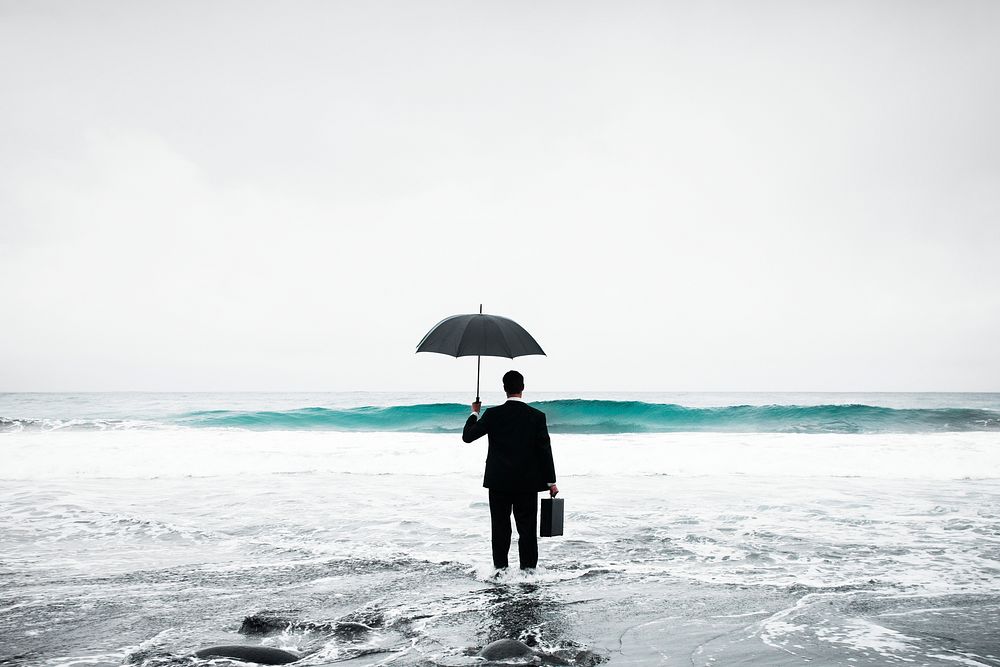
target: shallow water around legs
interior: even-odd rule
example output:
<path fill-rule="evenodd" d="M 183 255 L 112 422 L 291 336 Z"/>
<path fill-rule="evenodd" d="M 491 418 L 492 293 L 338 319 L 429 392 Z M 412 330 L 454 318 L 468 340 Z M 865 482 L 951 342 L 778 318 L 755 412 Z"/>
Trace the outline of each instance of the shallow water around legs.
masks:
<path fill-rule="evenodd" d="M 0 661 L 28 665 L 200 664 L 190 653 L 206 646 L 239 643 L 287 648 L 303 655 L 301 664 L 475 665 L 471 654 L 495 638 L 522 639 L 550 664 L 846 664 L 1000 665 L 1000 485 L 996 436 L 938 435 L 904 439 L 706 434 L 561 439 L 555 449 L 567 509 L 565 537 L 541 540 L 539 570 L 494 575 L 490 564 L 488 504 L 481 483 L 482 448 L 464 447 L 452 436 L 177 431 L 156 433 L 8 434 L 0 437 L 6 468 L 0 481 Z"/>

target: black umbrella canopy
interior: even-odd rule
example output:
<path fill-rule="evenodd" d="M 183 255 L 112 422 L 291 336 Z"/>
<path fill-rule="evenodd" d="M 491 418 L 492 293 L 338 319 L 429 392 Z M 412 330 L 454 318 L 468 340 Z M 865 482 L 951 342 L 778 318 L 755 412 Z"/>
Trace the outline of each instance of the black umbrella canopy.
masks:
<path fill-rule="evenodd" d="M 417 352 L 435 352 L 455 357 L 472 356 L 492 356 L 510 358 L 531 355 L 546 355 L 541 347 L 527 331 L 513 320 L 501 316 L 481 314 L 456 315 L 444 319 L 429 331 L 417 346 Z"/>
<path fill-rule="evenodd" d="M 477 377 L 476 402 L 479 401 L 479 356 L 492 356 L 510 358 L 532 355 L 546 355 L 535 339 L 522 327 L 511 319 L 500 316 L 483 314 L 480 305 L 480 313 L 456 315 L 446 318 L 433 327 L 418 344 L 416 352 L 434 352 L 455 357 L 470 356 L 477 356 Z"/>

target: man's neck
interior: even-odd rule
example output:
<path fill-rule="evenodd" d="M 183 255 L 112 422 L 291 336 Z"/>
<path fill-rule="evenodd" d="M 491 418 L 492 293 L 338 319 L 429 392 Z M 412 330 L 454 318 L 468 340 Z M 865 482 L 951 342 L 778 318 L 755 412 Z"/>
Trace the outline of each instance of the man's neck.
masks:
<path fill-rule="evenodd" d="M 522 394 L 520 393 L 516 393 L 518 394 L 508 394 L 507 396 L 507 400 L 523 401 Z"/>

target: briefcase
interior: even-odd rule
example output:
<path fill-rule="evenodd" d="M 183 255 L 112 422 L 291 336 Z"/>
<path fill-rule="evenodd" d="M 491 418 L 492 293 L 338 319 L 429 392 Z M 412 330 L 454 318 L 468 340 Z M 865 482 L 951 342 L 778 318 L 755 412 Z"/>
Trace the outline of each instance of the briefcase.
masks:
<path fill-rule="evenodd" d="M 541 500 L 540 536 L 546 537 L 563 536 L 564 505 L 564 499 L 560 498 L 546 498 Z"/>

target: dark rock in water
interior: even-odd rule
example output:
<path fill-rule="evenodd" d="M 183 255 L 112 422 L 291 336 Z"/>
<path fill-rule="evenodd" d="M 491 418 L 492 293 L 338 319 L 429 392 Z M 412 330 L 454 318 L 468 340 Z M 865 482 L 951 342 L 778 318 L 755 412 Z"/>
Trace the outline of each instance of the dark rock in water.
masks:
<path fill-rule="evenodd" d="M 538 664 L 552 666 L 559 665 L 569 667 L 595 667 L 609 660 L 609 656 L 600 652 L 577 647 L 567 647 L 555 650 L 551 653 L 536 651 L 522 641 L 510 639 L 502 639 L 491 643 L 479 651 L 476 655 L 487 660 L 491 664 L 498 662 L 520 664 Z M 472 655 L 471 651 L 466 655 Z"/>
<path fill-rule="evenodd" d="M 200 658 L 211 658 L 224 657 L 237 659 L 243 661 L 270 665 L 287 664 L 299 660 L 299 656 L 285 650 L 260 646 L 236 645 L 227 645 L 206 648 L 195 652 L 196 656 Z"/>
<path fill-rule="evenodd" d="M 245 617 L 238 632 L 245 635 L 267 635 L 287 630 L 293 625 L 293 621 L 277 612 L 265 611 L 267 610 Z"/>
<path fill-rule="evenodd" d="M 479 656 L 488 660 L 504 660 L 513 658 L 530 657 L 534 656 L 532 649 L 522 642 L 517 640 L 509 639 L 502 639 L 490 643 L 477 653 Z"/>

